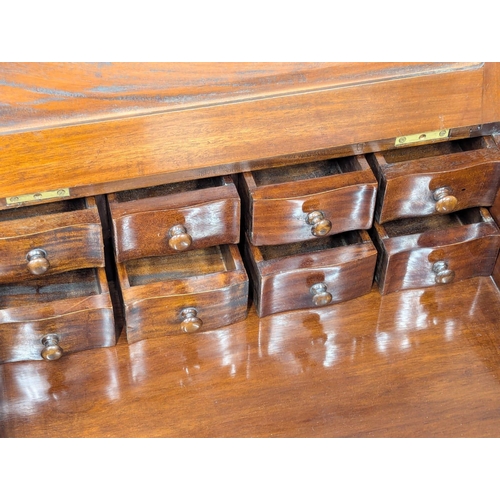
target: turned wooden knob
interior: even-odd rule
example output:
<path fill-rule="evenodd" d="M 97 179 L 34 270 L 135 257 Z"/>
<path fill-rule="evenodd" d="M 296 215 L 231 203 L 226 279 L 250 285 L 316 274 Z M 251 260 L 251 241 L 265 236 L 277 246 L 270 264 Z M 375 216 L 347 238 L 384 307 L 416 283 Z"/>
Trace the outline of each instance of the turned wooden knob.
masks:
<path fill-rule="evenodd" d="M 435 274 L 435 282 L 439 284 L 443 284 L 450 283 L 454 280 L 455 276 L 455 272 L 449 269 L 447 263 L 443 261 L 439 261 L 434 263 L 432 269 Z"/>
<path fill-rule="evenodd" d="M 187 308 L 181 311 L 181 317 L 183 320 L 181 324 L 181 328 L 183 332 L 188 333 L 193 333 L 199 330 L 203 326 L 203 321 L 197 316 L 197 312 L 195 308 Z"/>
<path fill-rule="evenodd" d="M 59 346 L 58 341 L 59 343 L 59 338 L 53 334 L 44 336 L 41 340 L 42 343 L 45 347 L 41 350 L 41 355 L 45 360 L 50 361 L 59 359 L 63 354 L 63 349 Z"/>
<path fill-rule="evenodd" d="M 448 213 L 454 211 L 457 205 L 458 201 L 456 197 L 451 194 L 451 189 L 446 187 L 442 187 L 434 190 L 433 195 L 435 202 L 436 200 L 435 208 L 437 212 L 442 213 Z"/>
<path fill-rule="evenodd" d="M 306 220 L 308 224 L 313 226 L 311 231 L 314 236 L 319 237 L 327 235 L 330 231 L 332 227 L 332 223 L 324 216 L 323 212 L 319 211 L 313 211 L 308 214 Z"/>
<path fill-rule="evenodd" d="M 34 275 L 40 275 L 45 273 L 50 267 L 50 263 L 47 258 L 47 253 L 42 249 L 34 249 L 29 252 L 26 256 L 28 262 L 27 266 L 30 273 Z"/>
<path fill-rule="evenodd" d="M 169 241 L 168 239 L 169 246 L 173 249 L 177 251 L 182 251 L 186 250 L 190 247 L 192 242 L 192 238 L 187 232 L 186 228 L 182 225 L 175 225 L 168 231 Z"/>
<path fill-rule="evenodd" d="M 327 290 L 327 285 L 323 283 L 312 285 L 309 292 L 313 295 L 312 299 L 314 306 L 324 306 L 332 302 L 332 296 Z"/>

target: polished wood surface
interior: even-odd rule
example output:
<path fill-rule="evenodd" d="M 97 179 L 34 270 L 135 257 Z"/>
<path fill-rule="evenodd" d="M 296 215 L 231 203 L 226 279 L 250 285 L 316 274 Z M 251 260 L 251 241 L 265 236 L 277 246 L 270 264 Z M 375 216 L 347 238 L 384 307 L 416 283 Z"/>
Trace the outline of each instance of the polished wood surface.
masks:
<path fill-rule="evenodd" d="M 0 434 L 4 437 L 59 437 L 94 436 L 107 437 L 270 436 L 335 437 L 500 437 L 500 357 L 498 328 L 500 295 L 491 279 L 482 277 L 435 288 L 403 291 L 383 296 L 375 289 L 364 297 L 319 309 L 289 312 L 259 319 L 252 307 L 247 321 L 209 333 L 166 337 L 127 345 L 122 336 L 117 346 L 72 355 L 53 362 L 25 362 L 0 365 Z"/>
<path fill-rule="evenodd" d="M 3 217 L 0 217 L 0 284 L 28 279 L 33 275 L 43 274 L 45 276 L 82 268 L 104 267 L 104 252 L 101 222 L 94 197 L 84 199 L 64 201 L 58 203 L 29 207 L 14 208 L 2 213 Z"/>
<path fill-rule="evenodd" d="M 117 336 L 114 320 L 114 313 L 104 268 L 86 269 L 4 285 L 0 287 L 0 363 L 28 360 L 41 360 L 44 353 L 44 339 L 49 335 L 56 335 L 57 345 L 67 354 L 99 347 L 115 345 Z"/>
<path fill-rule="evenodd" d="M 223 244 L 235 244 L 239 242 L 240 234 L 240 200 L 234 184 L 230 176 L 225 176 L 181 183 L 175 185 L 157 186 L 150 189 L 130 191 L 108 195 L 109 205 L 114 232 L 114 242 L 116 257 L 118 262 L 145 257 L 165 255 L 188 250 L 193 250 Z"/>
<path fill-rule="evenodd" d="M 375 218 L 380 223 L 407 217 L 416 217 L 461 210 L 470 207 L 491 206 L 495 198 L 500 182 L 500 150 L 491 136 L 470 139 L 445 142 L 375 153 L 367 156 L 380 185 Z"/>
<path fill-rule="evenodd" d="M 279 312 L 317 306 L 349 300 L 369 292 L 372 286 L 377 256 L 377 252 L 366 231 L 352 232 L 303 243 L 284 245 L 256 247 L 251 244 L 247 234 L 243 250 L 254 293 L 254 298 L 257 314 L 262 317 Z M 316 289 L 319 285 L 324 285 L 327 293 L 328 302 L 317 296 Z"/>
<path fill-rule="evenodd" d="M 119 66 L 104 77 L 105 85 L 100 85 L 99 69 L 86 66 L 36 67 L 32 76 L 29 67 L 3 65 L 3 99 L 8 104 L 0 137 L 0 208 L 5 208 L 5 198 L 47 190 L 70 188 L 72 197 L 130 188 L 132 184 L 150 185 L 221 174 L 220 165 L 229 173 L 248 170 L 252 161 L 392 138 L 402 135 L 445 128 L 467 127 L 483 123 L 483 95 L 486 69 L 490 63 L 429 64 L 385 63 L 332 64 L 315 66 L 260 66 L 262 80 L 256 82 L 253 69 L 235 64 L 231 73 L 225 64 L 208 70 L 206 66 L 162 66 L 170 76 L 154 80 L 143 96 L 136 86 L 148 66 Z M 170 91 L 169 82 L 177 79 L 180 83 L 173 91 L 175 102 L 187 95 L 200 94 L 191 105 L 171 108 L 136 104 L 147 100 L 147 94 L 161 81 L 164 86 L 159 91 L 153 90 L 152 100 L 161 101 Z M 209 95 L 200 92 L 198 87 L 204 71 L 211 71 L 212 77 L 205 85 Z M 39 73 L 44 82 L 51 80 L 56 89 L 36 83 Z M 135 110 L 130 111 L 127 96 L 135 93 L 141 98 L 132 98 Z M 289 76 L 296 69 L 304 84 Z M 211 101 L 210 93 L 215 88 L 215 96 L 226 95 Z M 95 76 L 81 79 L 82 70 Z M 123 81 L 130 72 L 134 75 L 127 84 Z M 488 117 L 499 121 L 490 110 Z M 33 121 L 26 120 L 27 113 L 34 117 Z M 249 87 L 249 98 L 242 98 Z M 496 94 L 490 93 L 490 105 Z M 89 115 L 84 111 L 89 101 Z M 115 106 L 117 99 L 124 104 Z"/>
<path fill-rule="evenodd" d="M 144 339 L 154 338 L 166 335 L 182 334 L 185 329 L 185 318 L 183 313 L 186 309 L 193 308 L 203 325 L 197 325 L 200 331 L 212 330 L 245 319 L 247 315 L 249 282 L 237 245 L 222 245 L 217 247 L 213 247 L 160 257 L 139 259 L 117 264 L 117 269 L 124 305 L 127 340 L 131 343 Z"/>
<path fill-rule="evenodd" d="M 66 436 L 500 436 L 498 332 L 499 291 L 490 277 L 478 277 L 445 285 L 381 295 L 376 286 L 364 296 L 339 304 L 278 314 L 259 319 L 252 304 L 248 319 L 213 331 L 205 313 L 179 298 L 199 289 L 203 280 L 178 276 L 173 307 L 158 299 L 172 288 L 156 280 L 162 271 L 151 273 L 154 258 L 122 264 L 135 284 L 127 288 L 138 312 L 150 300 L 152 306 L 133 333 L 139 336 L 149 329 L 155 338 L 128 344 L 122 318 L 118 318 L 121 334 L 118 346 L 79 352 L 42 332 L 36 335 L 36 360 L 0 364 L 0 437 Z M 500 132 L 499 63 L 423 63 L 315 64 L 289 63 L 280 65 L 20 65 L 0 65 L 2 111 L 0 117 L 0 218 L 9 218 L 6 197 L 69 188 L 71 198 L 229 174 L 394 148 L 394 137 L 451 127 L 451 139 Z M 33 318 L 37 310 L 23 287 L 20 293 L 2 295 L 2 319 Z M 70 317 L 71 308 L 100 306 L 80 293 L 78 303 L 61 301 L 60 308 L 43 302 L 39 307 L 56 312 L 57 320 Z M 30 337 L 24 330 L 17 345 L 15 335 L 0 336 L 0 348 L 23 349 Z M 241 266 L 238 309 L 245 318 L 247 281 Z M 95 347 L 100 325 L 88 323 L 83 348 Z M 209 314 L 227 319 L 235 310 L 225 294 L 222 307 Z M 161 320 L 166 311 L 175 311 L 175 335 L 166 335 L 167 327 Z M 314 296 L 321 304 L 334 289 L 314 288 Z M 103 311 L 108 334 L 113 330 L 109 301 Z M 217 278 L 206 286 L 209 294 L 225 280 Z M 104 239 L 111 243 L 111 225 L 105 220 Z M 183 274 L 187 266 L 173 266 L 167 269 Z M 492 261 L 494 252 L 487 251 L 479 257 Z M 108 209 L 99 197 L 101 213 Z M 39 357 L 51 358 L 63 357 L 47 363 Z M 438 269 L 447 281 L 446 268 Z M 49 331 L 58 330 L 49 320 Z"/>
<path fill-rule="evenodd" d="M 458 281 L 476 276 L 491 276 L 500 246 L 500 230 L 486 208 L 473 208 L 447 215 L 440 215 L 395 221 L 381 225 L 375 222 L 370 233 L 379 253 L 376 274 L 377 281 L 383 294 L 405 289 L 432 286 L 436 286 L 436 276 L 433 265 L 444 260 L 454 274 L 454 279 Z"/>
<path fill-rule="evenodd" d="M 336 234 L 352 230 L 369 229 L 372 223 L 377 191 L 377 182 L 365 157 L 360 155 L 334 160 L 309 163 L 253 172 L 242 173 L 239 183 L 246 229 L 252 244 L 257 246 L 266 245 L 276 245 L 308 240 L 328 234 Z"/>
<path fill-rule="evenodd" d="M 1 133 L 10 133 L 28 129 L 41 129 L 87 122 L 175 110 L 201 105 L 220 105 L 229 101 L 281 95 L 301 91 L 379 82 L 386 80 L 461 71 L 480 68 L 481 63 L 382 63 L 378 62 L 364 63 L 246 63 L 2 63 L 0 67 L 1 93 L 6 109 L 2 111 Z"/>

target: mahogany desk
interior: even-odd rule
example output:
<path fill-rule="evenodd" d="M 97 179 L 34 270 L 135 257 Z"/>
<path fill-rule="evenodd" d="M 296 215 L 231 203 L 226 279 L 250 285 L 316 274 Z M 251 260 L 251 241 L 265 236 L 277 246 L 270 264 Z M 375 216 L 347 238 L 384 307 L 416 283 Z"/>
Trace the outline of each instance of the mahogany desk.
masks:
<path fill-rule="evenodd" d="M 491 277 L 481 277 L 437 288 L 404 291 L 382 296 L 375 285 L 369 295 L 330 307 L 283 313 L 259 319 L 251 306 L 248 320 L 214 332 L 149 340 L 128 345 L 121 334 L 117 346 L 72 354 L 55 362 L 23 362 L 0 365 L 0 437 L 83 436 L 500 436 L 499 290 Z M 271 64 L 237 64 L 0 64 L 0 208 L 7 209 L 7 198 L 68 187 L 72 197 L 102 194 L 129 188 L 295 163 L 304 159 L 366 153 L 392 147 L 396 137 L 447 128 L 458 138 L 500 132 L 500 63 L 378 64 L 297 63 Z"/>

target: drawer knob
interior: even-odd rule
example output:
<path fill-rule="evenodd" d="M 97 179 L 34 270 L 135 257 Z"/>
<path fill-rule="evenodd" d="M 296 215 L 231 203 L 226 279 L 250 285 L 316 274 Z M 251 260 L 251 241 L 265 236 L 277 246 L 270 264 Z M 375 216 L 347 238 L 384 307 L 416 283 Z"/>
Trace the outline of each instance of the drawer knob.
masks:
<path fill-rule="evenodd" d="M 56 360 L 60 358 L 63 354 L 63 349 L 59 346 L 58 341 L 59 343 L 59 338 L 53 334 L 44 336 L 41 340 L 42 343 L 45 347 L 41 350 L 41 355 L 45 360 L 50 361 Z"/>
<path fill-rule="evenodd" d="M 450 283 L 454 280 L 455 272 L 449 269 L 447 263 L 443 261 L 439 261 L 434 263 L 432 269 L 435 274 L 435 282 L 439 284 L 443 284 Z"/>
<path fill-rule="evenodd" d="M 433 195 L 435 202 L 436 200 L 435 208 L 437 212 L 442 213 L 448 213 L 454 211 L 457 205 L 458 201 L 456 197 L 451 194 L 450 188 L 446 187 L 442 187 L 434 190 Z"/>
<path fill-rule="evenodd" d="M 47 258 L 47 253 L 42 249 L 34 249 L 29 252 L 26 256 L 28 262 L 27 266 L 30 273 L 34 275 L 40 275 L 45 273 L 49 268 L 50 264 Z"/>
<path fill-rule="evenodd" d="M 323 283 L 312 285 L 309 292 L 313 295 L 312 300 L 315 306 L 324 306 L 329 304 L 332 300 L 332 296 L 327 290 L 327 285 Z"/>
<path fill-rule="evenodd" d="M 182 331 L 186 333 L 193 333 L 199 330 L 202 326 L 203 322 L 197 315 L 197 310 L 194 308 L 187 308 L 181 311 L 181 316 L 183 319 L 181 326 Z"/>
<path fill-rule="evenodd" d="M 311 231 L 314 236 L 319 237 L 327 235 L 330 231 L 332 227 L 332 223 L 324 216 L 323 212 L 319 211 L 313 211 L 308 214 L 306 220 L 308 224 L 313 226 Z"/>
<path fill-rule="evenodd" d="M 186 228 L 182 225 L 174 225 L 168 232 L 169 239 L 168 242 L 170 247 L 174 250 L 178 251 L 182 251 L 186 250 L 190 247 L 192 242 L 192 238 L 187 232 Z"/>

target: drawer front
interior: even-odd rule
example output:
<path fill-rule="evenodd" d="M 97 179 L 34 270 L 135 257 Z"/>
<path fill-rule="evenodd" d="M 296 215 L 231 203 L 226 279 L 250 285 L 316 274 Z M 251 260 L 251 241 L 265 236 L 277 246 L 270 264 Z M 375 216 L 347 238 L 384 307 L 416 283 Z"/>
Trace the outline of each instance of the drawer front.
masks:
<path fill-rule="evenodd" d="M 70 353 L 93 348 L 113 346 L 116 342 L 113 312 L 109 296 L 99 296 L 86 299 L 95 302 L 97 308 L 91 309 L 87 303 L 87 309 L 51 317 L 30 318 L 23 321 L 22 307 L 16 310 L 3 310 L 0 320 L 0 363 L 28 360 L 43 360 L 42 351 L 50 345 L 42 343 L 43 339 L 51 335 L 56 335 L 58 345 L 63 351 L 62 357 Z"/>
<path fill-rule="evenodd" d="M 379 182 L 380 186 L 375 219 L 380 223 L 402 218 L 415 217 L 454 212 L 472 207 L 491 206 L 500 184 L 500 150 L 491 137 L 459 140 L 369 154 L 367 158 Z"/>
<path fill-rule="evenodd" d="M 240 235 L 240 203 L 239 198 L 229 198 L 195 205 L 162 210 L 140 212 L 122 216 L 113 220 L 115 239 L 115 251 L 118 262 L 145 257 L 165 255 L 176 253 L 180 251 L 199 249 L 224 244 L 238 243 Z"/>
<path fill-rule="evenodd" d="M 353 230 L 368 229 L 372 224 L 376 195 L 376 184 L 348 186 L 318 194 L 296 198 L 282 199 L 253 199 L 251 208 L 249 237 L 252 243 L 257 246 L 283 244 L 309 240 L 329 234 L 336 234 Z M 331 229 L 326 232 L 320 231 L 323 224 L 331 225 Z M 309 216 L 315 212 L 321 213 L 319 217 Z"/>
<path fill-rule="evenodd" d="M 129 343 L 133 343 L 143 339 L 160 337 L 171 335 L 210 331 L 245 319 L 247 315 L 248 301 L 248 281 L 219 289 L 202 291 L 198 293 L 188 293 L 169 296 L 154 296 L 137 301 L 125 299 L 125 314 L 127 337 Z"/>
<path fill-rule="evenodd" d="M 442 243 L 438 246 L 426 246 L 425 242 L 432 243 L 432 234 L 420 234 L 420 245 L 410 249 L 396 251 L 395 241 L 385 240 L 385 247 L 382 251 L 380 266 L 377 270 L 377 277 L 381 293 L 385 294 L 400 290 L 434 286 L 479 276 L 488 276 L 492 274 L 500 245 L 500 234 L 487 231 L 482 234 L 473 235 L 468 239 L 466 235 L 460 236 L 458 231 L 450 231 L 445 242 L 441 237 Z"/>
<path fill-rule="evenodd" d="M 75 269 L 98 267 L 104 267 L 104 254 L 101 224 L 85 224 L 83 225 L 74 225 L 32 234 L 13 237 L 0 238 L 0 283 L 16 281 L 42 274 L 47 275 L 55 274 Z M 36 263 L 37 256 L 30 260 L 28 254 L 35 250 L 43 251 L 39 256 L 40 264 Z"/>
<path fill-rule="evenodd" d="M 491 163 L 486 165 L 478 165 L 466 167 L 449 172 L 421 175 L 409 175 L 387 180 L 385 185 L 381 190 L 381 206 L 377 211 L 378 221 L 382 223 L 397 219 L 458 211 L 466 208 L 492 205 L 496 194 L 500 179 L 500 164 Z M 452 207 L 449 211 L 446 207 Z"/>
<path fill-rule="evenodd" d="M 278 263 L 274 263 L 267 269 L 261 268 L 259 277 L 255 280 L 257 313 L 262 317 L 279 312 L 305 308 L 312 308 L 349 300 L 368 293 L 372 287 L 377 254 L 373 244 L 334 249 L 325 253 L 325 260 L 329 261 L 329 265 L 315 266 L 314 256 L 303 255 L 282 260 Z M 291 268 L 291 271 L 284 272 L 281 266 Z"/>

